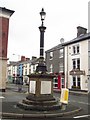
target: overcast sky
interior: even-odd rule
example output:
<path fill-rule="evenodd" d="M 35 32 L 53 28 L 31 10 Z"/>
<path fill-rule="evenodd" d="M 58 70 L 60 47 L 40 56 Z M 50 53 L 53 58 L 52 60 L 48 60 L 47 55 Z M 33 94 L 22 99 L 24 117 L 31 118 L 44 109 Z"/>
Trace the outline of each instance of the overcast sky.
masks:
<path fill-rule="evenodd" d="M 47 28 L 45 32 L 45 34 L 44 41 L 45 39 L 44 46 L 45 47 L 44 49 L 45 51 L 59 44 L 60 43 L 60 39 L 63 38 L 67 41 L 71 40 L 77 36 L 77 26 L 81 26 L 87 28 L 88 28 L 88 1 L 90 0 L 0 0 L 0 5 L 1 7 L 5 7 L 8 9 L 14 10 L 15 12 L 11 17 L 10 19 L 9 28 L 8 50 L 8 57 L 13 60 L 15 56 L 16 56 L 18 60 L 19 56 L 24 55 L 27 57 L 32 58 L 30 57 L 35 56 L 39 57 L 40 36 L 40 33 L 38 28 L 41 24 L 41 21 L 39 13 L 43 7 L 46 13 L 46 18 L 44 22 L 44 24 Z M 13 54 L 14 54 L 16 55 L 12 55 Z"/>

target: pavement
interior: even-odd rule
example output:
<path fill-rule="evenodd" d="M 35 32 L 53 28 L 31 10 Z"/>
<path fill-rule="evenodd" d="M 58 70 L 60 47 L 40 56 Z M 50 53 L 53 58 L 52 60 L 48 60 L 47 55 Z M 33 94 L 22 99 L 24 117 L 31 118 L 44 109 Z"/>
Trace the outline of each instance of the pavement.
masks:
<path fill-rule="evenodd" d="M 2 110 L 0 112 L 0 116 L 3 118 L 16 118 L 14 119 L 19 118 L 19 119 L 22 118 L 20 119 L 25 118 L 50 118 L 54 117 L 53 118 L 69 116 L 73 114 L 75 114 L 82 110 L 82 109 L 77 106 L 75 106 L 70 103 L 69 102 L 67 106 L 63 106 L 63 109 L 50 111 L 36 111 L 20 109 L 21 108 L 17 107 L 17 103 L 21 101 L 27 96 L 27 93 L 28 87 L 26 86 L 25 85 L 21 91 L 17 91 L 19 90 L 18 87 L 18 86 L 11 84 L 10 84 L 8 85 L 7 86 L 6 92 L 5 92 L 1 94 L 0 95 L 0 103 L 1 103 L 0 105 L 2 105 Z"/>

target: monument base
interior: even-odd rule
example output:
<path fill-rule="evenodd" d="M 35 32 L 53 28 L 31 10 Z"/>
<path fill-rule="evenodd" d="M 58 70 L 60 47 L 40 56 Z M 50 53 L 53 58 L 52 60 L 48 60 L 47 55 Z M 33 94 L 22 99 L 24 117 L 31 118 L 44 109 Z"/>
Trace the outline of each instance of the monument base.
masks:
<path fill-rule="evenodd" d="M 44 95 L 37 97 L 38 96 L 29 95 L 25 98 L 27 99 L 22 100 L 22 102 L 20 102 L 16 105 L 19 107 L 26 110 L 41 111 L 48 111 L 57 110 L 61 109 L 61 105 L 53 96 L 49 95 Z"/>
<path fill-rule="evenodd" d="M 27 110 L 42 111 L 46 111 L 57 110 L 61 108 L 61 106 L 60 102 L 55 99 L 53 95 L 53 84 L 52 80 L 53 82 L 52 78 L 56 76 L 53 76 L 49 74 L 41 74 L 37 73 L 39 74 L 32 74 L 28 76 L 30 81 L 29 82 L 29 91 L 28 91 L 29 93 L 26 98 L 17 104 L 17 106 L 23 109 Z"/>

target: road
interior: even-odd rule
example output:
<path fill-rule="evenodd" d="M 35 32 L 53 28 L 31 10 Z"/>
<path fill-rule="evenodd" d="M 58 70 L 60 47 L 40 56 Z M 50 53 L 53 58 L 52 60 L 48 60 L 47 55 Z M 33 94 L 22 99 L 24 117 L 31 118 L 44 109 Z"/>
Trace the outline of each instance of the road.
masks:
<path fill-rule="evenodd" d="M 80 94 L 76 95 L 70 94 L 69 97 L 69 101 L 70 103 L 76 105 L 74 106 L 78 106 L 82 108 L 82 111 L 81 111 L 76 114 L 66 117 L 66 118 L 70 118 L 68 119 L 73 118 L 75 119 L 80 118 L 84 118 L 84 120 L 86 120 L 88 117 L 88 115 L 90 119 L 90 110 L 89 112 L 90 103 L 87 102 L 89 102 L 89 98 L 88 95 L 82 95 Z M 15 102 L 16 100 L 19 101 L 26 97 L 27 94 L 25 94 L 26 92 L 25 93 L 21 93 L 21 95 L 19 96 L 20 93 L 18 92 L 17 91 L 17 95 L 16 97 L 15 95 Z M 13 85 L 11 86 L 10 86 L 13 91 L 16 91 L 18 90 L 18 86 Z M 59 99 L 60 97 L 60 93 L 54 92 L 54 96 Z M 10 102 L 14 102 L 14 97 L 10 99 L 8 98 L 9 103 Z M 26 91 L 29 89 L 27 87 L 23 87 L 23 90 Z M 60 119 L 61 120 L 62 118 L 58 118 L 56 119 L 52 119 L 55 120 L 59 120 Z M 10 94 L 8 91 L 8 96 Z M 6 96 L 4 94 L 1 96 Z M 41 119 L 37 119 L 35 120 L 39 120 Z M 17 99 L 16 98 L 17 97 Z"/>
<path fill-rule="evenodd" d="M 75 114 L 68 117 L 75 118 L 85 118 L 90 117 L 90 108 L 89 110 L 90 106 L 90 102 L 89 99 L 90 99 L 88 95 L 82 95 L 80 94 L 76 95 L 70 94 L 69 97 L 69 101 L 70 103 L 76 105 L 74 106 L 78 106 L 83 109 L 82 110 L 82 111 L 78 113 L 75 115 Z M 55 96 L 58 97 L 60 96 L 59 93 L 54 93 Z"/>

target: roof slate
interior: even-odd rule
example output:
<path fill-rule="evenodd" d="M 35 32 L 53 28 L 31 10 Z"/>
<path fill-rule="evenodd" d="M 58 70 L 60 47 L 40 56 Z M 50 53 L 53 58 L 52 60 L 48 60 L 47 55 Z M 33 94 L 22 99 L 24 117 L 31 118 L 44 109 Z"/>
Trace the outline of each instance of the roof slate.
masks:
<path fill-rule="evenodd" d="M 70 41 L 64 43 L 63 46 L 64 46 L 78 42 L 85 40 L 90 39 L 90 31 L 89 33 L 83 34 L 78 37 L 75 38 Z"/>

